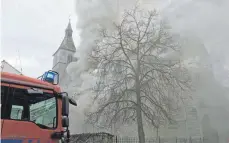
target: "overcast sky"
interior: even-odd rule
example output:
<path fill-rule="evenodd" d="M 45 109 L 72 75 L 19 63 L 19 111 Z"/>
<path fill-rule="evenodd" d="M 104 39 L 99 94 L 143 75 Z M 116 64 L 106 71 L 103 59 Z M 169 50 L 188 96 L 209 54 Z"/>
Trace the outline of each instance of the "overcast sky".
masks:
<path fill-rule="evenodd" d="M 77 46 L 79 42 L 78 34 L 76 31 L 76 23 L 77 19 L 75 11 L 75 0 L 2 0 L 2 5 L 1 26 L 1 60 L 5 60 L 18 69 L 22 68 L 23 74 L 34 77 L 37 77 L 47 70 L 52 69 L 52 55 L 58 48 L 64 36 L 65 30 L 67 26 L 69 18 L 70 16 L 72 25 L 75 44 Z M 21 64 L 20 66 L 19 57 L 20 56 Z"/>
<path fill-rule="evenodd" d="M 1 30 L 1 54 L 0 61 L 5 60 L 19 70 L 22 68 L 23 74 L 28 76 L 37 77 L 43 74 L 47 70 L 52 69 L 52 55 L 58 48 L 64 36 L 65 29 L 68 23 L 69 18 L 70 16 L 73 30 L 73 37 L 76 47 L 79 43 L 79 38 L 76 26 L 77 19 L 75 9 L 76 4 L 76 0 L 2 0 L 1 7 L 2 7 L 1 11 Z"/>

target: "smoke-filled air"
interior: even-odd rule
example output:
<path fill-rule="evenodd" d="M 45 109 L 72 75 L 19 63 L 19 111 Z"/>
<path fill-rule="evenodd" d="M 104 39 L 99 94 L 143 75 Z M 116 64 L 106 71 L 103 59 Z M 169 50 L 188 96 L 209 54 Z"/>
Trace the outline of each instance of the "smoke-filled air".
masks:
<path fill-rule="evenodd" d="M 77 61 L 70 63 L 67 68 L 67 72 L 71 78 L 66 89 L 77 101 L 78 106 L 70 109 L 70 126 L 72 133 L 105 132 L 120 136 L 138 137 L 141 143 L 145 143 L 148 138 L 161 136 L 170 138 L 177 137 L 205 137 L 209 139 L 207 143 L 225 143 L 229 136 L 229 26 L 229 0 L 223 0 L 109 0 L 76 0 L 76 12 L 78 20 L 77 28 L 80 32 L 80 42 L 75 55 Z"/>

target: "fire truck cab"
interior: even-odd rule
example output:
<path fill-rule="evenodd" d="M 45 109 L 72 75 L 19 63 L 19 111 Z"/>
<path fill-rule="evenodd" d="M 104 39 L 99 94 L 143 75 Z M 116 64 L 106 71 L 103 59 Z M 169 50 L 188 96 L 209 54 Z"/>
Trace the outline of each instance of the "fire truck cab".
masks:
<path fill-rule="evenodd" d="M 28 77 L 23 75 L 19 75 L 8 73 L 2 72 L 1 75 L 1 142 L 4 143 L 58 143 L 69 142 L 70 137 L 69 124 L 69 104 L 76 106 L 76 102 L 71 98 L 70 98 L 66 92 L 62 92 L 59 86 L 57 85 L 59 81 L 59 74 L 53 71 L 48 71 L 42 76 L 38 79 Z"/>

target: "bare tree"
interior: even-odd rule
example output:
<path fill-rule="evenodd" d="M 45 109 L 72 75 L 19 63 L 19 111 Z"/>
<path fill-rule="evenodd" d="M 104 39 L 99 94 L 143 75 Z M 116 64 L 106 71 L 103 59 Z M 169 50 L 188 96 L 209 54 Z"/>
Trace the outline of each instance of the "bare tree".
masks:
<path fill-rule="evenodd" d="M 181 91 L 187 90 L 190 85 L 190 79 L 188 73 L 179 59 L 179 50 L 180 50 L 179 37 L 172 34 L 171 35 L 170 28 L 166 22 L 160 19 L 155 11 L 146 12 L 139 10 L 137 7 L 132 10 L 125 12 L 121 21 L 119 24 L 114 24 L 114 31 L 108 31 L 104 29 L 100 31 L 102 37 L 100 41 L 96 41 L 96 46 L 91 55 L 91 61 L 96 65 L 98 70 L 98 82 L 96 87 L 94 90 L 96 93 L 95 100 L 98 105 L 98 109 L 87 114 L 91 122 L 104 127 L 109 127 L 115 123 L 129 123 L 136 121 L 138 131 L 138 135 L 140 143 L 145 143 L 145 135 L 143 127 L 145 120 L 156 128 L 159 128 L 160 121 L 165 120 L 171 120 L 170 112 L 178 107 L 173 105 L 179 105 L 183 98 Z M 173 57 L 178 57 L 177 60 Z"/>

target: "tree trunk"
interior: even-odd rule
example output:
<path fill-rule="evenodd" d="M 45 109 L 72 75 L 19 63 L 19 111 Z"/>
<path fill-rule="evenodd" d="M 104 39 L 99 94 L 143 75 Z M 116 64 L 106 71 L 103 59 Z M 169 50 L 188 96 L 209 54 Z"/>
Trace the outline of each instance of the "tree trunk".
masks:
<path fill-rule="evenodd" d="M 156 143 L 159 143 L 159 128 L 156 128 Z"/>
<path fill-rule="evenodd" d="M 143 126 L 142 116 L 141 105 L 141 101 L 140 90 L 139 81 L 137 78 L 136 83 L 136 87 L 137 101 L 137 105 L 136 109 L 137 113 L 137 119 L 138 133 L 139 143 L 145 143 L 145 136 Z"/>
<path fill-rule="evenodd" d="M 142 116 L 141 110 L 138 104 L 137 111 L 137 121 L 138 131 L 138 135 L 140 143 L 145 143 L 145 136 L 143 127 Z"/>

